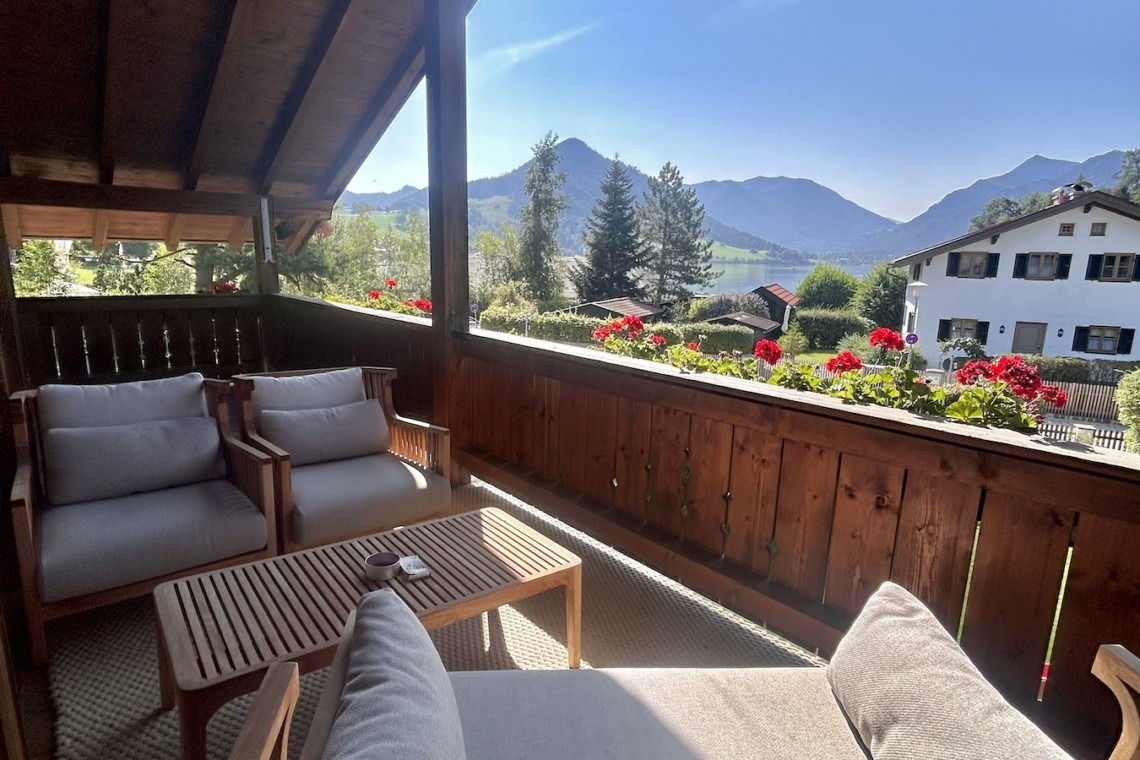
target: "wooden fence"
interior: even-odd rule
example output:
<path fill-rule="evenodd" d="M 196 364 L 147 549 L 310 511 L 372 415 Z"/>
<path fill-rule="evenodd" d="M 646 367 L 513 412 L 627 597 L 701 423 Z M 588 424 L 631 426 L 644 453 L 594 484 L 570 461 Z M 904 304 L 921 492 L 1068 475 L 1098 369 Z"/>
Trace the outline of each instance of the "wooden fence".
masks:
<path fill-rule="evenodd" d="M 1140 652 L 1140 563 L 1140 473 L 1131 454 L 1065 451 L 1011 432 L 980 430 L 912 417 L 894 410 L 846 406 L 833 399 L 742 381 L 680 374 L 671 368 L 514 339 L 471 336 L 462 339 L 451 416 L 458 461 L 478 476 L 498 483 L 802 642 L 829 652 L 869 594 L 884 580 L 891 578 L 917 593 L 953 633 L 962 625 L 961 644 L 997 688 L 1079 757 L 1103 757 L 1119 726 L 1116 701 L 1088 671 L 1099 643 L 1120 642 Z M 1061 586 L 1065 600 L 1056 634 L 1048 686 L 1040 703 L 1036 698 Z"/>
<path fill-rule="evenodd" d="M 1119 410 L 1115 399 L 1116 385 L 1097 385 L 1082 383 L 1061 382 L 1052 384 L 1064 390 L 1067 396 L 1067 403 L 1062 409 L 1050 410 L 1049 414 L 1053 416 L 1084 419 L 1092 421 L 1117 422 L 1119 418 Z"/>
<path fill-rule="evenodd" d="M 1108 449 L 1121 451 L 1125 450 L 1124 441 L 1124 431 L 1117 429 L 1092 429 L 1085 433 L 1088 437 L 1087 444 Z M 1038 425 L 1038 433 L 1052 440 L 1079 442 L 1084 443 L 1082 433 L 1076 426 L 1069 424 L 1062 424 L 1046 422 Z"/>

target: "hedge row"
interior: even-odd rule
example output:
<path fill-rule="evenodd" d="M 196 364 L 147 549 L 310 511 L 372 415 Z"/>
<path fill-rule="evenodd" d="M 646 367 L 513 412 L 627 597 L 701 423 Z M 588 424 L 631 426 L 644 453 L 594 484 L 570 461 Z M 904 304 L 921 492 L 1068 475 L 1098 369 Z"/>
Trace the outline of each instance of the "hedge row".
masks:
<path fill-rule="evenodd" d="M 535 314 L 513 309 L 492 307 L 484 311 L 480 318 L 480 328 L 564 343 L 591 344 L 593 330 L 612 321 L 587 317 L 565 312 Z M 703 353 L 738 350 L 751 353 L 753 346 L 753 331 L 744 327 L 697 323 L 655 323 L 646 325 L 647 332 L 663 335 L 670 344 L 700 341 Z"/>
<path fill-rule="evenodd" d="M 812 309 L 794 310 L 794 322 L 808 339 L 810 348 L 814 350 L 831 350 L 846 336 L 852 334 L 867 334 L 874 328 L 873 323 L 852 310 Z"/>
<path fill-rule="evenodd" d="M 1068 357 L 1033 355 L 1023 355 L 1026 364 L 1036 365 L 1042 379 L 1046 382 L 1068 382 L 1116 385 L 1120 380 L 1124 372 L 1140 368 L 1140 361 L 1125 361 L 1101 359 L 1090 360 L 1077 357 Z"/>

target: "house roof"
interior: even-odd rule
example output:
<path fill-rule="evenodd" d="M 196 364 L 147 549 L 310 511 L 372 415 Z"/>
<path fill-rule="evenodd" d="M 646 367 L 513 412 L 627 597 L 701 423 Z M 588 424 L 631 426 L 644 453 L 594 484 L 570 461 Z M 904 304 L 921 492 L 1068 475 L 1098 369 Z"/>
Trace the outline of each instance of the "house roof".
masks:
<path fill-rule="evenodd" d="M 627 297 L 621 297 L 582 304 L 582 306 L 594 306 L 624 316 L 636 316 L 640 318 L 659 315 L 665 312 L 663 308 Z"/>
<path fill-rule="evenodd" d="M 957 249 L 987 238 L 994 238 L 1008 231 L 1022 227 L 1078 207 L 1085 207 L 1086 212 L 1095 206 L 1123 215 L 1132 219 L 1140 220 L 1140 207 L 1127 201 L 1100 191 L 1080 194 L 1069 200 L 959 237 L 919 251 L 902 256 L 892 261 L 892 266 L 904 265 L 918 259 L 936 255 Z"/>
<path fill-rule="evenodd" d="M 800 303 L 800 298 L 792 292 L 777 283 L 774 282 L 755 289 L 753 292 L 759 294 L 759 291 L 765 291 L 777 299 L 791 307 L 795 307 Z"/>
<path fill-rule="evenodd" d="M 739 311 L 706 320 L 709 323 L 722 324 L 729 322 L 746 326 L 755 330 L 759 330 L 766 333 L 780 327 L 780 323 L 774 321 L 767 318 L 756 315 L 746 312 Z"/>
<path fill-rule="evenodd" d="M 277 219 L 289 221 L 296 240 L 330 215 L 334 203 L 425 73 L 426 0 L 260 0 L 256 2 L 187 2 L 183 0 L 149 0 L 145 3 L 78 0 L 25 0 L 0 4 L 0 144 L 0 206 L 7 237 L 150 240 L 241 243 L 252 239 L 252 221 L 260 196 L 273 196 Z"/>

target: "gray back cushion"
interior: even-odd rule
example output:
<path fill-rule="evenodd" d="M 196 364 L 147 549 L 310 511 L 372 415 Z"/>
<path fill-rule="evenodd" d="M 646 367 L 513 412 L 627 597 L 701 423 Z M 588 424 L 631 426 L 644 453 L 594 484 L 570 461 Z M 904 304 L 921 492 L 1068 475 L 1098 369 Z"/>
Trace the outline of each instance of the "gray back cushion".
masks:
<path fill-rule="evenodd" d="M 72 428 L 117 426 L 141 422 L 196 417 L 204 417 L 208 415 L 203 387 L 203 376 L 199 373 L 190 373 L 179 377 L 106 385 L 43 385 L 37 391 L 37 404 L 40 426 L 46 430 L 58 427 Z"/>
<path fill-rule="evenodd" d="M 1035 726 L 1004 700 L 975 667 L 933 615 L 919 600 L 897 584 L 887 582 L 871 597 L 837 648 L 828 667 L 828 676 L 837 699 L 876 760 L 923 758 L 960 758 L 964 760 L 994 760 L 1012 758 L 1069 758 Z"/>
<path fill-rule="evenodd" d="M 96 500 L 161 489 L 225 477 L 226 471 L 220 448 L 220 439 L 215 420 L 208 416 L 101 427 L 57 427 L 49 429 L 43 434 L 44 466 L 48 500 L 57 505 Z"/>
<path fill-rule="evenodd" d="M 360 367 L 301 375 L 280 377 L 258 376 L 252 378 L 254 386 L 252 401 L 255 415 L 267 410 L 301 410 L 334 407 L 361 401 L 366 399 Z"/>
<path fill-rule="evenodd" d="M 419 760 L 464 760 L 465 748 L 461 724 L 452 686 L 434 645 L 420 622 L 402 600 L 390 589 L 383 589 L 365 595 L 359 604 L 348 657 L 347 675 L 323 757 L 327 760 L 373 760 L 377 758 L 415 758 Z"/>
<path fill-rule="evenodd" d="M 292 411 L 266 410 L 261 413 L 258 428 L 261 435 L 290 454 L 292 463 L 298 466 L 314 463 L 351 458 L 387 452 L 390 442 L 387 421 L 379 401 L 371 399 L 334 407 Z"/>

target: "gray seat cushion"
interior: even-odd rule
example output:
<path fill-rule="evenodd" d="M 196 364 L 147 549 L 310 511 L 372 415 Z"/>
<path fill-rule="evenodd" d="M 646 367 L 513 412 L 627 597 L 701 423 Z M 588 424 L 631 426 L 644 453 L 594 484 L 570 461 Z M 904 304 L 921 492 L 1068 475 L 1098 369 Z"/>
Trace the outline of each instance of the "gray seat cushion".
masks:
<path fill-rule="evenodd" d="M 435 647 L 421 623 L 403 601 L 388 588 L 364 595 L 358 607 L 336 717 L 331 728 L 323 757 L 327 760 L 415 758 L 419 760 L 464 760 L 464 736 L 451 685 Z"/>
<path fill-rule="evenodd" d="M 40 588 L 42 601 L 52 602 L 152 578 L 261 549 L 266 546 L 266 524 L 261 511 L 227 480 L 216 480 L 140 494 L 83 503 L 45 507 L 40 516 Z"/>
<path fill-rule="evenodd" d="M 912 758 L 990 760 L 1011 758 L 1060 759 L 1069 757 L 1011 705 L 990 685 L 933 615 L 919 600 L 897 584 L 887 582 L 873 595 L 841 641 L 827 669 L 834 692 L 876 760 L 902 760 Z"/>
<path fill-rule="evenodd" d="M 666 669 L 458 672 L 450 674 L 464 729 L 467 757 L 471 760 L 571 760 L 599 758 L 659 760 L 705 758 L 791 758 L 863 759 L 867 758 L 835 700 L 822 668 L 758 668 L 750 669 Z"/>
<path fill-rule="evenodd" d="M 261 376 L 253 377 L 254 390 L 252 396 L 252 403 L 256 416 L 266 410 L 300 410 L 333 407 L 366 400 L 361 369 L 357 367 L 338 370 L 283 377 Z"/>
<path fill-rule="evenodd" d="M 432 515 L 443 515 L 450 508 L 451 490 L 448 481 L 434 472 L 422 470 L 389 453 L 294 467 L 291 476 L 293 504 L 292 525 L 294 540 L 300 545 L 313 546 L 417 521 Z"/>
<path fill-rule="evenodd" d="M 261 413 L 257 429 L 263 437 L 290 454 L 292 465 L 296 466 L 388 452 L 390 437 L 387 421 L 379 401 L 371 399 L 334 407 L 294 411 L 266 410 Z"/>
<path fill-rule="evenodd" d="M 160 420 L 208 416 L 201 373 L 190 373 L 179 377 L 105 385 L 43 385 L 37 391 L 37 406 L 40 425 L 45 430 L 57 427 L 102 427 Z"/>

